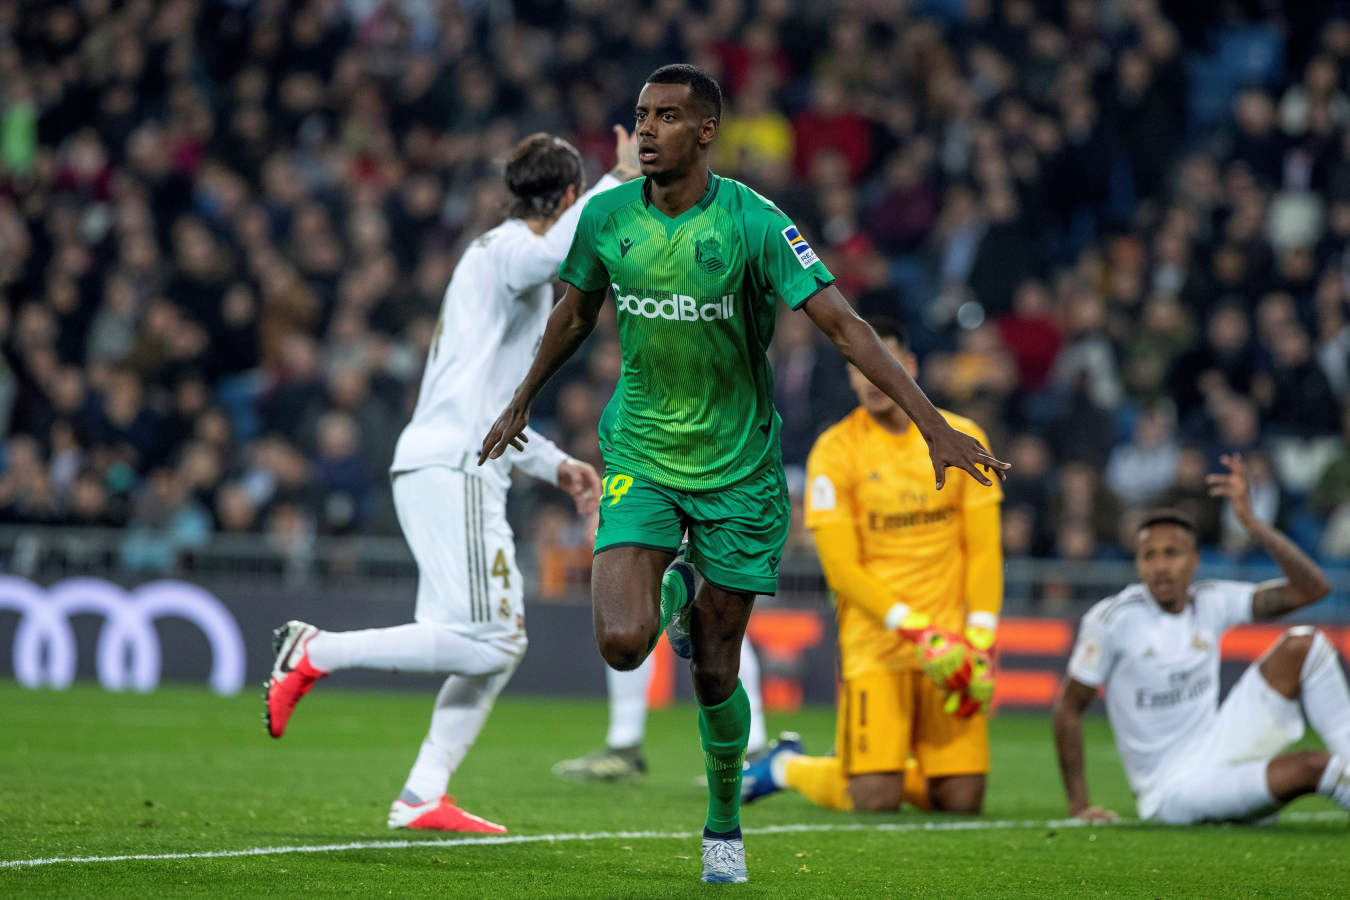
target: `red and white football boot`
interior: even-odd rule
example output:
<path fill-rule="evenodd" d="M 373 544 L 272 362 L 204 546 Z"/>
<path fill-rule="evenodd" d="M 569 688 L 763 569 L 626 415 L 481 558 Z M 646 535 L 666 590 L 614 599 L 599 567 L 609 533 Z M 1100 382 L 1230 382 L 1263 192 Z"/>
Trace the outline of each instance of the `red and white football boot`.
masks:
<path fill-rule="evenodd" d="M 497 834 L 507 834 L 507 828 L 467 812 L 459 808 L 454 797 L 443 794 L 439 799 L 415 805 L 409 804 L 401 799 L 396 800 L 391 807 L 388 822 L 389 828 L 405 828 L 419 830 Z"/>
<path fill-rule="evenodd" d="M 316 668 L 310 663 L 307 651 L 308 644 L 320 631 L 315 626 L 293 620 L 274 630 L 274 648 L 276 656 L 272 673 L 265 685 L 266 710 L 264 715 L 269 733 L 273 738 L 280 738 L 284 733 L 294 708 L 300 699 L 309 692 L 317 680 L 329 674 Z"/>

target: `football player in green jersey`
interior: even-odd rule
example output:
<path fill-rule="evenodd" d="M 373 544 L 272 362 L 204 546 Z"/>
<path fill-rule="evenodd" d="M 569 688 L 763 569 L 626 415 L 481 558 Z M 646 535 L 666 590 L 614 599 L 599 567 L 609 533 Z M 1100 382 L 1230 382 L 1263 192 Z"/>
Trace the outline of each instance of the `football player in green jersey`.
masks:
<path fill-rule="evenodd" d="M 675 652 L 690 658 L 710 795 L 703 845 L 703 881 L 745 881 L 746 873 L 739 821 L 741 767 L 748 733 L 748 704 L 738 678 L 740 646 L 755 595 L 775 592 L 779 559 L 788 531 L 789 511 L 767 353 L 780 301 L 805 313 L 857 368 L 904 409 L 926 440 L 939 489 L 954 466 L 987 486 L 1007 468 L 974 438 L 952 428 L 834 285 L 834 278 L 796 228 L 772 203 L 745 186 L 709 172 L 708 159 L 722 113 L 718 82 L 691 65 L 658 68 L 643 87 L 635 111 L 642 178 L 597 195 L 587 204 L 559 276 L 569 287 L 551 315 L 532 367 L 483 442 L 479 463 L 522 445 L 532 402 L 542 386 L 592 331 L 608 291 L 615 292 L 622 354 L 621 378 L 600 422 L 600 441 L 606 467 L 592 576 L 595 633 L 603 658 L 618 670 L 638 667 L 665 628 Z"/>

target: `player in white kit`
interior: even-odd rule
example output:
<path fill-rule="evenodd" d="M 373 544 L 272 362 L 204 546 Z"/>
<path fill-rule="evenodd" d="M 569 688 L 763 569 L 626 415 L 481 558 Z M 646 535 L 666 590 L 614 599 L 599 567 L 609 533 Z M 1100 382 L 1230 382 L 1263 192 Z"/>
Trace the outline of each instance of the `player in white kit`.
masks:
<path fill-rule="evenodd" d="M 266 693 L 268 731 L 281 738 L 296 703 L 319 678 L 349 668 L 449 674 L 437 697 L 428 733 L 402 791 L 390 810 L 388 827 L 502 833 L 507 829 L 461 810 L 445 792 L 449 779 L 478 735 L 495 700 L 515 670 L 526 647 L 522 584 L 504 508 L 512 465 L 571 493 L 581 516 L 595 512 L 602 487 L 593 467 L 570 458 L 544 437 L 530 431 L 516 453 L 476 467 L 477 445 L 530 365 L 553 304 L 552 282 L 573 238 L 582 207 L 590 196 L 638 175 L 636 141 L 616 125 L 618 165 L 584 195 L 581 157 L 567 141 L 541 133 L 525 138 L 513 150 L 504 172 L 512 203 L 507 220 L 474 241 L 460 259 L 445 294 L 412 419 L 399 437 L 390 471 L 396 513 L 419 570 L 414 622 L 402 626 L 333 633 L 294 620 L 276 630 L 276 660 Z"/>
<path fill-rule="evenodd" d="M 1070 814 L 1092 821 L 1110 821 L 1116 813 L 1091 805 L 1084 776 L 1082 716 L 1102 686 L 1113 734 L 1142 818 L 1170 824 L 1251 820 L 1263 817 L 1300 795 L 1317 792 L 1350 809 L 1350 694 L 1335 651 L 1323 633 L 1307 626 L 1289 628 L 1245 673 L 1219 704 L 1220 641 L 1225 631 L 1241 623 L 1273 619 L 1323 599 L 1330 589 L 1319 567 L 1283 535 L 1253 515 L 1244 465 L 1239 456 L 1224 456 L 1227 473 L 1209 475 L 1210 494 L 1227 498 L 1239 522 L 1277 563 L 1284 577 L 1259 584 L 1192 580 L 1199 562 L 1193 524 L 1176 510 L 1149 514 L 1138 532 L 1136 566 L 1142 582 L 1096 604 L 1083 619 L 1054 712 L 1054 733 Z M 1281 752 L 1304 735 L 1305 716 L 1328 750 Z"/>

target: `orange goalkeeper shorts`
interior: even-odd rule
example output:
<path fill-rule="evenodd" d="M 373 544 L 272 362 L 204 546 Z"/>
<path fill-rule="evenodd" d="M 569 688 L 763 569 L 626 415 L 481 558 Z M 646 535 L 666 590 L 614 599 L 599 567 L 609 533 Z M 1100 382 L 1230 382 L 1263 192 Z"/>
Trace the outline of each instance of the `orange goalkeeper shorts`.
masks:
<path fill-rule="evenodd" d="M 914 756 L 924 777 L 988 773 L 989 769 L 988 724 L 985 714 L 962 719 L 949 715 L 943 710 L 943 695 L 921 671 L 870 671 L 842 683 L 837 715 L 836 753 L 841 757 L 847 775 L 903 771 L 907 759 Z"/>

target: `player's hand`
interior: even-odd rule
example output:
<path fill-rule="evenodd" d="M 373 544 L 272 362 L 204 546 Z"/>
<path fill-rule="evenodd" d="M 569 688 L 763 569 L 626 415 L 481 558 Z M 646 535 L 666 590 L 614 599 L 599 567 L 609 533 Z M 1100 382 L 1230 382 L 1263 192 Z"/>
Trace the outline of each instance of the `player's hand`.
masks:
<path fill-rule="evenodd" d="M 638 151 L 638 143 L 636 133 L 631 134 L 621 125 L 614 125 L 613 130 L 616 140 L 615 150 L 617 163 L 611 171 L 615 178 L 626 181 L 638 177 L 641 173 Z"/>
<path fill-rule="evenodd" d="M 973 648 L 970 653 L 970 668 L 968 682 L 961 692 L 951 694 L 944 703 L 944 708 L 947 713 L 959 718 L 967 718 L 975 715 L 988 713 L 994 694 L 994 670 L 989 653 Z"/>
<path fill-rule="evenodd" d="M 1119 822 L 1119 815 L 1111 810 L 1095 806 L 1090 806 L 1072 813 L 1072 818 L 1091 823 L 1114 823 Z"/>
<path fill-rule="evenodd" d="M 513 398 L 511 402 L 494 423 L 483 440 L 477 465 L 481 466 L 488 459 L 499 459 L 509 446 L 522 451 L 529 437 L 524 432 L 529 420 L 529 406 Z"/>
<path fill-rule="evenodd" d="M 1250 489 L 1245 462 L 1240 454 L 1225 454 L 1220 457 L 1220 461 L 1229 471 L 1225 473 L 1208 474 L 1206 479 L 1211 497 L 1227 499 L 1238 521 L 1244 523 L 1255 517 L 1251 507 Z"/>
<path fill-rule="evenodd" d="M 1006 477 L 1005 473 L 1011 466 L 995 457 L 975 438 L 952 427 L 943 420 L 932 435 L 924 435 L 928 442 L 931 462 L 935 473 L 937 489 L 942 490 L 946 481 L 946 468 L 953 467 L 963 469 L 983 485 L 992 485 L 992 481 L 981 469 L 994 474 L 1001 480 Z"/>
<path fill-rule="evenodd" d="M 571 495 L 575 503 L 578 515 L 586 518 L 598 510 L 601 488 L 601 483 L 597 472 L 590 464 L 569 458 L 558 465 L 558 486 Z"/>
<path fill-rule="evenodd" d="M 915 644 L 919 662 L 924 673 L 939 689 L 956 694 L 962 692 L 969 683 L 971 675 L 971 651 L 968 645 L 957 635 L 944 629 L 929 628 L 921 634 Z"/>

